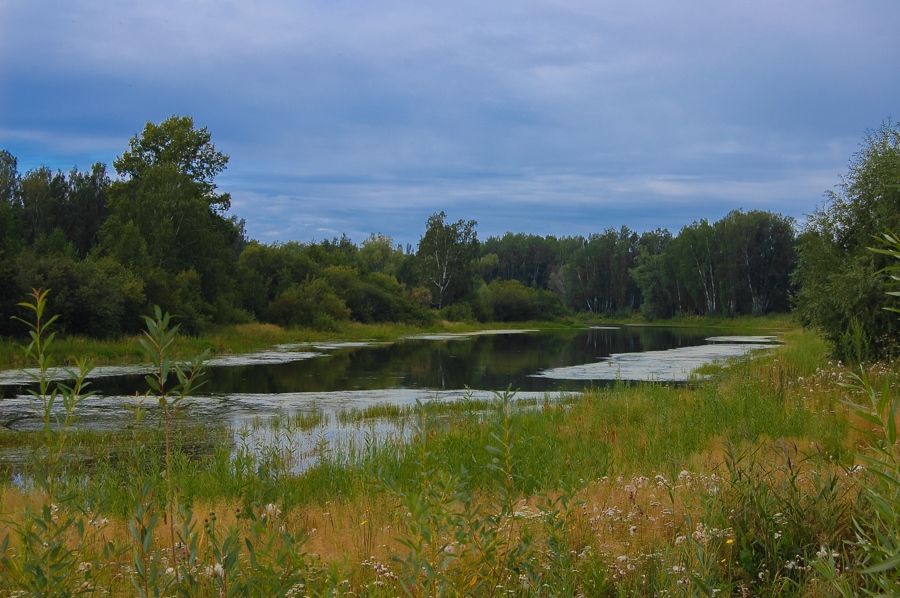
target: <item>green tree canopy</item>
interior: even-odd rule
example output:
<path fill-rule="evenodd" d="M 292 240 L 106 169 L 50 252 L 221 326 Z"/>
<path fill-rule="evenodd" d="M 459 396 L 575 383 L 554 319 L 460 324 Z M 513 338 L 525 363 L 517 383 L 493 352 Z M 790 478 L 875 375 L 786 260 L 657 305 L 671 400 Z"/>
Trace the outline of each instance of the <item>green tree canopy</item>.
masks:
<path fill-rule="evenodd" d="M 192 116 L 172 116 L 158 124 L 147 122 L 142 133 L 131 138 L 128 149 L 114 161 L 113 165 L 120 177 L 127 179 L 141 179 L 153 166 L 170 165 L 191 179 L 212 210 L 222 213 L 230 209 L 230 193 L 217 194 L 214 180 L 226 167 L 230 157 L 216 150 L 206 126 L 196 130 Z"/>
<path fill-rule="evenodd" d="M 100 232 L 101 252 L 134 269 L 144 280 L 148 300 L 178 315 L 195 314 L 194 321 L 227 321 L 241 300 L 235 279 L 237 256 L 244 244 L 243 222 L 223 215 L 229 204 L 229 194 L 216 194 L 214 177 L 224 169 L 228 157 L 215 149 L 206 128 L 195 130 L 190 117 L 171 117 L 159 125 L 147 124 L 142 135 L 133 137 L 126 152 L 113 163 L 122 178 L 109 185 L 109 215 Z"/>

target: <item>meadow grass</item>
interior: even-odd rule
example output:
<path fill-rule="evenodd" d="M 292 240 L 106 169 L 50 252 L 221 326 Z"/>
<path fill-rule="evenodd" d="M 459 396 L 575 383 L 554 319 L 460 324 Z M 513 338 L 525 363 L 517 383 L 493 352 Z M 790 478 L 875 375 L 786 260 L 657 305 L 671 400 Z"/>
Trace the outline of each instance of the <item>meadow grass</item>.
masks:
<path fill-rule="evenodd" d="M 708 377 L 680 386 L 620 383 L 559 400 L 516 401 L 506 392 L 489 401 L 434 402 L 408 407 L 378 405 L 336 416 L 349 424 L 383 419 L 404 424 L 406 433 L 332 446 L 321 436 L 321 415 L 283 415 L 251 424 L 272 432 L 263 443 L 231 430 L 188 427 L 175 421 L 168 459 L 161 425 L 142 424 L 116 433 L 70 432 L 69 454 L 87 456 L 60 472 L 57 509 L 75 522 L 65 528 L 72 584 L 89 594 L 140 595 L 514 595 L 518 596 L 729 595 L 796 596 L 861 593 L 874 585 L 864 571 L 869 553 L 857 551 L 860 524 L 877 511 L 865 497 L 875 481 L 860 464 L 859 454 L 878 441 L 853 428 L 871 429 L 871 413 L 841 402 L 858 402 L 859 390 L 844 387 L 851 373 L 826 358 L 827 347 L 815 333 L 793 329 L 782 337 L 786 344 L 769 354 L 707 370 Z M 7 542 L 0 571 L 23 563 L 35 524 L 34 508 L 59 516 L 29 481 L 41 470 L 18 466 L 0 490 L 0 537 Z M 40 434 L 2 433 L 0 444 L 41 451 Z M 871 383 L 889 393 L 898 376 L 891 367 L 872 366 Z M 313 465 L 298 473 L 302 438 L 312 439 Z M 13 574 L 0 580 L 0 593 L 21 591 Z M 872 537 L 885 537 L 885 530 L 872 528 Z M 178 521 L 175 535 L 164 523 Z"/>

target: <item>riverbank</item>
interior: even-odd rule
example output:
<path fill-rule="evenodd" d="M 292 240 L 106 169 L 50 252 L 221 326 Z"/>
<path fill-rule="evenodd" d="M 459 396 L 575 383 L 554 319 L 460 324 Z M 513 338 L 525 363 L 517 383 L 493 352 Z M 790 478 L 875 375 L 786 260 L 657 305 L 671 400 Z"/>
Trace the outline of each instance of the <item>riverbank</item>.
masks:
<path fill-rule="evenodd" d="M 96 454 L 85 470 L 67 470 L 66 497 L 47 516 L 86 521 L 82 532 L 69 528 L 67 541 L 78 554 L 67 570 L 74 583 L 93 583 L 117 595 L 130 595 L 141 582 L 139 564 L 154 572 L 156 587 L 214 596 L 228 584 L 287 584 L 280 594 L 383 596 L 432 593 L 488 595 L 500 588 L 517 596 L 584 595 L 600 596 L 707 593 L 793 596 L 824 594 L 830 571 L 855 592 L 866 579 L 856 565 L 861 557 L 852 520 L 872 521 L 872 505 L 862 497 L 877 487 L 853 455 L 867 440 L 851 426 L 863 422 L 842 401 L 865 398 L 843 386 L 850 372 L 827 359 L 825 343 L 813 333 L 794 330 L 781 337 L 786 343 L 771 354 L 716 369 L 714 377 L 686 388 L 644 383 L 596 389 L 560 402 L 515 403 L 502 396 L 490 403 L 474 402 L 406 410 L 375 409 L 354 415 L 362 429 L 385 419 L 407 422 L 404 435 L 350 445 L 343 451 L 303 450 L 290 440 L 298 430 L 316 438 L 318 422 L 282 418 L 258 423 L 270 429 L 270 443 L 245 444 L 240 433 L 179 426 L 173 456 L 166 461 L 162 430 L 150 425 L 108 435 L 75 435 L 70 440 Z M 17 556 L 23 506 L 41 499 L 6 479 L 0 502 L 0 518 L 12 521 L 8 555 Z M 869 373 L 888 389 L 898 376 L 891 368 L 877 367 Z M 292 473 L 298 459 L 312 457 L 317 463 L 300 474 Z M 179 526 L 174 531 L 162 523 L 164 513 L 174 513 Z M 172 545 L 191 547 L 178 564 Z"/>

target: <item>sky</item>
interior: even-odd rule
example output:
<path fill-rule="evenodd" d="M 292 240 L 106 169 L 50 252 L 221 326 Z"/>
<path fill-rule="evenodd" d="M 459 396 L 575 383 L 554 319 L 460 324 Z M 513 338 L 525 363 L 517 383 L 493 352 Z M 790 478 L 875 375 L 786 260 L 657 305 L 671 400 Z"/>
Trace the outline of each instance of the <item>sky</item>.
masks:
<path fill-rule="evenodd" d="M 586 235 L 625 225 L 638 232 L 666 227 L 674 232 L 698 219 L 716 220 L 733 210 L 769 210 L 804 220 L 840 180 L 866 132 L 900 116 L 900 3 L 895 0 L 764 0 L 494 1 L 203 0 L 0 0 L 0 147 L 18 156 L 20 173 L 39 166 L 67 170 L 100 161 L 110 165 L 147 121 L 159 122 L 172 115 L 189 115 L 231 159 L 217 185 L 232 194 L 232 213 L 245 220 L 248 235 L 265 243 L 319 240 L 345 234 L 358 243 L 376 231 L 415 248 L 430 214 L 444 210 L 450 221 L 476 219 L 480 238 L 512 232 L 559 236 Z"/>

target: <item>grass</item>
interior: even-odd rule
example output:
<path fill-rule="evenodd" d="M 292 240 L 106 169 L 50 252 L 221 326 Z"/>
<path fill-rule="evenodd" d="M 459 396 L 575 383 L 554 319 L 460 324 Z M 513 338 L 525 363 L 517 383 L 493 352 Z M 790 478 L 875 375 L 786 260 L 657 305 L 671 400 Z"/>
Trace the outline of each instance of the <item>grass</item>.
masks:
<path fill-rule="evenodd" d="M 859 467 L 859 452 L 879 441 L 853 428 L 872 429 L 871 417 L 841 401 L 860 401 L 858 391 L 841 386 L 851 374 L 840 364 L 827 361 L 825 344 L 815 334 L 792 328 L 774 353 L 708 370 L 710 377 L 685 386 L 623 383 L 556 401 L 470 400 L 403 407 L 378 405 L 337 415 L 350 426 L 380 420 L 403 423 L 405 434 L 357 440 L 337 450 L 321 437 L 321 414 L 284 415 L 252 424 L 271 433 L 264 444 L 227 429 L 211 430 L 175 423 L 171 456 L 167 460 L 162 429 L 149 424 L 111 433 L 70 432 L 69 451 L 89 458 L 69 461 L 60 479 L 58 510 L 72 519 L 64 541 L 75 559 L 67 565 L 74 581 L 96 594 L 134 595 L 135 589 L 187 595 L 508 595 L 755 595 L 806 596 L 840 592 L 841 583 L 860 594 L 870 587 L 862 563 L 878 550 L 857 551 L 858 523 L 867 521 L 874 507 L 864 498 L 876 480 Z M 41 470 L 16 467 L 0 490 L 0 536 L 8 541 L 2 572 L 26 557 L 28 521 L 52 521 L 56 514 L 26 481 Z M 0 433 L 0 446 L 19 446 L 40 453 L 41 434 Z M 892 367 L 872 366 L 870 376 L 887 394 L 899 378 Z M 162 512 L 178 523 L 177 542 L 162 522 Z M 0 594 L 18 589 L 9 576 L 0 581 Z M 297 474 L 300 458 L 312 458 L 313 466 Z M 267 343 L 292 342 L 273 332 Z M 172 566 L 178 549 L 185 551 L 177 570 Z M 885 530 L 872 528 L 871 538 L 885 537 Z"/>

